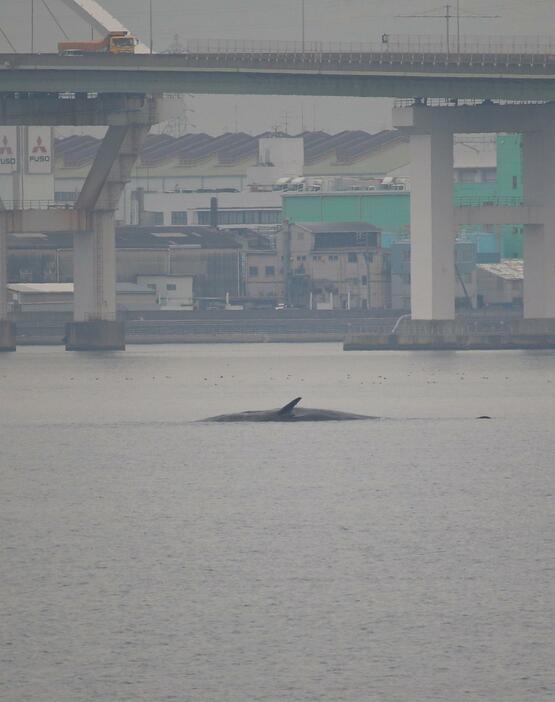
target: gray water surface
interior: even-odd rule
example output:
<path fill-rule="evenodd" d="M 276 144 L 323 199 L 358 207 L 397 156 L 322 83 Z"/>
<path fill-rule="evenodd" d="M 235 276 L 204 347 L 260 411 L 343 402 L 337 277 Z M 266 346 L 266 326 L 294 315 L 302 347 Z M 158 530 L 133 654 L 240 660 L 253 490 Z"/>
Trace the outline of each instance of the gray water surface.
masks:
<path fill-rule="evenodd" d="M 26 348 L 0 356 L 1 572 L 0 698 L 9 702 L 178 701 L 225 702 L 275 701 L 378 702 L 528 702 L 554 699 L 554 478 L 555 354 L 547 352 L 343 353 L 338 345 L 264 345 L 130 347 L 120 354 L 71 354 L 57 348 Z M 280 406 L 300 394 L 304 404 L 386 417 L 376 422 L 297 424 L 205 424 L 192 421 L 220 413 Z"/>

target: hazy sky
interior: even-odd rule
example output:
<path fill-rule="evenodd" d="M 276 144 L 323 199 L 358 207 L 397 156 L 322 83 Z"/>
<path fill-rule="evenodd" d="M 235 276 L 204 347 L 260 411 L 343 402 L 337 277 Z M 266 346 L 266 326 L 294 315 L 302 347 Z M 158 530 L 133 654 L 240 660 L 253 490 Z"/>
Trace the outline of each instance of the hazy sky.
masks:
<path fill-rule="evenodd" d="M 358 128 L 376 131 L 389 125 L 390 108 L 388 100 L 331 98 L 199 96 L 186 98 L 188 130 L 215 133 L 236 129 L 255 133 L 288 123 L 290 132 L 300 131 L 302 121 L 307 129 L 317 128 L 332 131 Z M 171 44 L 176 34 L 183 40 L 191 38 L 276 39 L 299 40 L 301 35 L 301 0 L 152 0 L 154 50 L 163 50 Z M 305 0 L 306 40 L 378 42 L 382 34 L 440 34 L 445 32 L 445 21 L 440 18 L 404 18 L 399 15 L 444 15 L 446 7 L 436 0 Z M 555 22 L 555 0 L 460 0 L 461 34 L 504 35 L 546 35 Z M 19 51 L 28 51 L 30 46 L 30 20 L 32 0 L 0 0 L 0 21 L 2 28 Z M 148 43 L 148 0 L 103 0 L 103 6 Z M 41 51 L 56 51 L 56 42 L 64 37 L 48 13 L 43 0 L 35 0 L 35 47 Z M 90 31 L 60 0 L 45 0 L 68 35 L 77 38 L 88 38 Z M 9 51 L 9 47 L 0 35 L 0 51 Z M 472 15 L 498 15 L 493 20 Z M 457 0 L 450 0 L 454 11 Z"/>

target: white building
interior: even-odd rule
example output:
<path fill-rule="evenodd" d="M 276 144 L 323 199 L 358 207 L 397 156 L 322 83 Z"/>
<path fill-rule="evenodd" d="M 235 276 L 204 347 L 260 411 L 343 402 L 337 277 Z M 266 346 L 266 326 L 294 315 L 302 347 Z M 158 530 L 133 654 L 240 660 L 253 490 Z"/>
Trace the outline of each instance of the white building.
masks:
<path fill-rule="evenodd" d="M 178 192 L 153 192 L 137 193 L 133 207 L 132 221 L 139 224 L 158 225 L 211 225 L 210 209 L 212 198 L 216 198 L 218 203 L 218 223 L 221 228 L 254 227 L 258 229 L 268 227 L 275 229 L 281 221 L 282 202 L 281 193 L 272 191 L 254 192 L 248 190 L 240 192 L 196 192 L 192 193 Z"/>
<path fill-rule="evenodd" d="M 74 285 L 71 281 L 64 283 L 8 283 L 8 293 L 10 305 L 13 310 L 19 312 L 69 312 L 73 311 Z M 144 285 L 123 282 L 116 285 L 116 302 L 118 311 L 147 311 L 160 309 L 156 301 L 155 291 Z"/>
<path fill-rule="evenodd" d="M 491 305 L 518 306 L 522 305 L 523 299 L 523 261 L 519 259 L 503 260 L 499 263 L 477 264 L 477 280 L 479 304 L 485 306 Z"/>
<path fill-rule="evenodd" d="M 193 310 L 193 286 L 194 276 L 156 275 L 137 275 L 137 283 L 141 286 L 146 287 L 156 292 L 156 299 L 159 306 L 164 309 L 169 310 Z"/>

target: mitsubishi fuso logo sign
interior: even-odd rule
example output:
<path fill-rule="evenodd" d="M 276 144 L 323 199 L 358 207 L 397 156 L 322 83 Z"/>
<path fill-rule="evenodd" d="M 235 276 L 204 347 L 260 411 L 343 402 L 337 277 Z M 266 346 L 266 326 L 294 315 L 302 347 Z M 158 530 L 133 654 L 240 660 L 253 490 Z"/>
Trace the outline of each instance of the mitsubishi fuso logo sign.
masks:
<path fill-rule="evenodd" d="M 50 173 L 52 169 L 52 131 L 50 127 L 29 127 L 27 137 L 27 171 L 31 174 L 41 174 Z"/>
<path fill-rule="evenodd" d="M 17 155 L 17 127 L 0 127 L 0 173 L 4 174 L 16 172 L 18 168 Z"/>

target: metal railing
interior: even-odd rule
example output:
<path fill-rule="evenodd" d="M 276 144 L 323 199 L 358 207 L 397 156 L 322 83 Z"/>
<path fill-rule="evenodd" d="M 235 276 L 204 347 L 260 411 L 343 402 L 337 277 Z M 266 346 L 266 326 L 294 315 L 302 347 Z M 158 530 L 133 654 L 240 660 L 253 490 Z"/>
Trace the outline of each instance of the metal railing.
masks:
<path fill-rule="evenodd" d="M 455 197 L 455 206 L 460 207 L 475 207 L 498 206 L 520 206 L 524 204 L 523 197 L 521 196 L 486 196 L 460 195 Z"/>
<path fill-rule="evenodd" d="M 75 203 L 63 202 L 52 200 L 33 199 L 29 200 L 0 200 L 0 209 L 13 210 L 24 210 L 29 209 L 50 210 L 48 209 L 67 210 L 74 209 Z"/>
<path fill-rule="evenodd" d="M 446 36 L 434 35 L 384 35 L 382 42 L 343 42 L 260 40 L 204 39 L 186 39 L 179 53 L 218 54 L 318 54 L 393 53 L 473 55 L 487 54 L 492 55 L 555 55 L 555 37 L 545 36 L 462 36 L 458 42 L 456 36 L 449 36 L 449 43 Z"/>
<path fill-rule="evenodd" d="M 550 100 L 530 100 L 512 99 L 514 100 L 500 99 L 468 98 L 400 98 L 394 99 L 393 104 L 395 109 L 422 105 L 430 107 L 448 107 L 477 106 L 486 104 L 507 105 L 529 105 L 544 104 Z M 465 136 L 457 140 L 466 143 L 470 141 L 474 142 L 474 138 Z"/>

